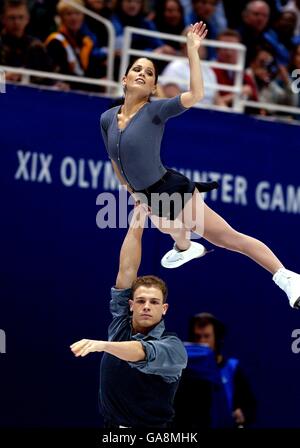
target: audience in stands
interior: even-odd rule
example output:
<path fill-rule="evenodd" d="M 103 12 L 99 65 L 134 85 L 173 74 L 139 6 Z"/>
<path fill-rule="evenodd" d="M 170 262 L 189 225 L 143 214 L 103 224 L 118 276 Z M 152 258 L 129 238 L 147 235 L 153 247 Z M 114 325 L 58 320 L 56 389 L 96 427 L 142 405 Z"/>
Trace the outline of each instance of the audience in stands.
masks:
<path fill-rule="evenodd" d="M 246 73 L 244 75 L 242 93 L 244 98 L 253 101 L 257 101 L 258 97 L 258 94 L 256 86 L 252 78 Z M 236 49 L 222 48 L 218 48 L 216 61 L 225 64 L 237 64 L 238 60 L 238 53 Z M 237 72 L 232 70 L 227 70 L 219 68 L 213 68 L 219 85 L 220 84 L 227 86 L 233 86 Z M 221 42 L 236 44 L 240 43 L 241 37 L 237 31 L 228 29 L 218 35 L 217 40 Z M 231 106 L 234 98 L 234 93 L 220 90 L 219 92 L 222 98 L 223 103 L 228 106 Z"/>
<path fill-rule="evenodd" d="M 0 65 L 25 68 L 44 71 L 51 71 L 51 64 L 44 45 L 40 40 L 27 34 L 26 28 L 30 20 L 30 15 L 26 0 L 6 0 L 3 5 L 2 20 L 3 27 L 0 37 Z M 5 79 L 16 82 L 21 80 L 21 75 L 8 72 Z M 36 78 L 31 81 L 40 82 Z"/>
<path fill-rule="evenodd" d="M 193 9 L 191 14 L 188 18 L 187 25 L 194 23 L 198 21 L 202 21 L 206 23 L 208 30 L 207 39 L 215 39 L 217 35 L 219 30 L 215 26 L 213 18 L 216 12 L 217 7 L 218 3 L 218 0 L 192 0 L 192 5 Z M 208 59 L 213 59 L 215 56 L 215 50 L 213 47 L 209 47 L 207 53 Z"/>
<path fill-rule="evenodd" d="M 300 44 L 293 49 L 293 50 L 288 68 L 289 77 L 292 83 L 292 89 L 294 93 L 295 97 L 295 105 L 300 108 Z"/>
<path fill-rule="evenodd" d="M 201 313 L 193 316 L 190 321 L 189 330 L 189 342 L 186 346 L 188 357 L 187 367 L 183 372 L 182 378 L 175 399 L 175 419 L 177 427 L 188 427 L 193 429 L 218 428 L 249 427 L 255 421 L 256 407 L 256 401 L 248 381 L 238 359 L 224 356 L 223 347 L 226 329 L 223 323 L 210 313 Z"/>
<path fill-rule="evenodd" d="M 55 21 L 56 11 L 56 7 L 59 0 L 40 0 L 32 2 L 32 6 L 30 10 L 31 14 L 31 18 L 29 26 L 29 30 L 30 34 L 44 41 L 50 33 L 56 31 L 57 26 Z"/>
<path fill-rule="evenodd" d="M 93 18 L 86 15 L 85 18 L 85 23 L 88 28 L 95 36 L 97 40 L 97 47 L 107 47 L 108 43 L 108 34 L 106 26 Z M 101 16 L 106 19 L 110 19 L 112 12 L 110 8 L 106 6 L 104 0 L 85 0 L 85 7 L 95 13 Z"/>
<path fill-rule="evenodd" d="M 189 63 L 188 64 L 186 44 L 182 44 L 181 55 L 185 57 L 185 58 L 176 59 L 168 64 L 162 73 L 162 77 L 160 79 L 160 83 L 162 87 L 164 96 L 170 98 L 175 96 L 189 89 L 190 74 Z M 215 85 L 217 81 L 214 71 L 209 67 L 201 63 L 204 86 L 204 97 L 201 101 L 201 104 L 212 104 L 223 105 Z M 200 45 L 199 54 L 201 60 L 205 59 L 205 52 L 206 48 Z M 186 35 L 188 28 L 182 34 Z"/>
<path fill-rule="evenodd" d="M 84 30 L 83 26 L 84 20 L 84 14 L 71 6 L 63 0 L 60 0 L 57 6 L 57 11 L 61 22 L 57 32 L 50 34 L 46 41 L 47 50 L 53 62 L 54 68 L 56 72 L 82 77 L 85 76 L 89 77 L 100 78 L 104 76 L 106 71 L 105 62 L 106 57 L 96 45 L 92 35 L 88 35 Z M 82 0 L 76 0 L 76 3 L 83 5 Z"/>
<path fill-rule="evenodd" d="M 277 19 L 274 23 L 273 28 L 269 29 L 265 34 L 265 39 L 272 47 L 275 53 L 276 59 L 278 63 L 287 66 L 289 62 L 291 52 L 293 48 L 295 41 L 294 35 L 295 31 L 297 18 L 295 13 L 292 11 L 285 11 L 279 15 Z"/>
<path fill-rule="evenodd" d="M 257 47 L 265 44 L 265 32 L 269 26 L 270 12 L 270 8 L 266 1 L 258 0 L 252 0 L 246 5 L 242 15 L 242 23 L 239 29 L 241 36 L 242 43 L 246 46 L 247 50 L 246 61 L 246 66 L 255 54 Z"/>
<path fill-rule="evenodd" d="M 116 35 L 115 62 L 115 80 L 119 75 L 119 66 L 125 27 L 130 26 L 148 30 L 155 30 L 175 36 L 181 34 L 186 26 L 198 20 L 202 20 L 207 23 L 209 31 L 208 39 L 217 39 L 222 42 L 241 43 L 246 46 L 246 63 L 242 94 L 245 99 L 272 102 L 288 105 L 299 105 L 299 97 L 292 74 L 292 67 L 299 69 L 298 59 L 300 40 L 300 0 L 240 0 L 234 3 L 230 0 L 74 0 L 79 4 L 112 22 Z M 57 72 L 79 76 L 102 78 L 106 76 L 108 41 L 108 33 L 105 25 L 71 7 L 62 0 L 0 0 L 0 64 L 50 71 L 54 68 Z M 205 104 L 219 104 L 230 107 L 233 103 L 233 94 L 220 90 L 212 86 L 216 82 L 228 86 L 234 83 L 234 71 L 217 68 L 212 69 L 203 65 L 206 93 Z M 176 83 L 163 81 L 162 95 L 169 97 L 186 89 L 189 76 L 186 61 L 176 59 L 169 64 L 165 61 L 158 61 L 158 68 L 165 78 L 181 78 Z M 179 42 L 135 34 L 133 38 L 132 47 L 139 50 L 149 50 L 154 53 L 180 56 L 184 50 Z M 231 49 L 218 49 L 208 46 L 203 51 L 207 60 L 232 64 L 236 64 L 237 52 Z M 7 80 L 20 81 L 20 76 L 7 73 Z M 79 84 L 75 83 L 70 88 L 78 88 Z M 295 90 L 291 89 L 292 82 Z"/>
<path fill-rule="evenodd" d="M 145 0 L 117 0 L 113 15 L 112 15 L 111 20 L 116 32 L 116 50 L 120 52 L 123 46 L 124 32 L 125 27 L 129 26 L 152 31 L 157 31 L 153 22 L 146 18 Z M 164 44 L 162 40 L 158 38 L 139 35 L 133 35 L 132 42 L 132 48 L 142 50 L 152 50 L 157 53 L 175 54 L 175 51 L 173 47 Z"/>
<path fill-rule="evenodd" d="M 247 74 L 252 78 L 256 85 L 258 93 L 258 101 L 266 103 L 272 103 L 292 106 L 296 106 L 297 100 L 297 95 L 293 92 L 290 79 L 287 71 L 284 66 L 278 65 L 274 56 L 269 48 L 265 47 L 258 47 L 256 53 L 250 62 L 250 66 L 247 70 Z"/>
<path fill-rule="evenodd" d="M 185 24 L 184 13 L 183 8 L 179 0 L 160 0 L 156 2 L 155 9 L 153 13 L 153 20 L 157 30 L 161 32 L 179 36 L 185 28 Z M 180 50 L 180 43 L 173 40 L 164 40 L 165 44 L 166 44 L 172 47 L 176 50 Z"/>
<path fill-rule="evenodd" d="M 300 36 L 300 0 L 289 0 L 287 4 L 287 5 L 284 6 L 283 11 L 291 11 L 295 13 L 296 15 L 296 19 L 295 36 Z"/>

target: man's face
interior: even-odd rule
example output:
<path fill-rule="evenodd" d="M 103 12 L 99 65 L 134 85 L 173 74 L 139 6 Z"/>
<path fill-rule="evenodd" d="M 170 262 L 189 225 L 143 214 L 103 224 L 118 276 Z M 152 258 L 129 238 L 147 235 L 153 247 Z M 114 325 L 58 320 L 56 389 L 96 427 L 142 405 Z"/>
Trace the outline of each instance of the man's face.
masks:
<path fill-rule="evenodd" d="M 262 32 L 266 27 L 268 23 L 270 15 L 270 10 L 268 4 L 262 1 L 256 1 L 248 5 L 244 14 L 244 22 L 249 26 L 258 32 Z"/>
<path fill-rule="evenodd" d="M 67 29 L 74 33 L 77 33 L 81 28 L 84 20 L 84 16 L 81 12 L 70 7 L 71 8 L 67 8 L 62 12 L 61 17 L 63 23 Z"/>
<path fill-rule="evenodd" d="M 215 337 L 214 328 L 212 324 L 209 324 L 203 327 L 195 326 L 194 331 L 194 342 L 208 345 L 214 352 L 216 348 L 216 342 Z"/>
<path fill-rule="evenodd" d="M 159 288 L 155 287 L 151 287 L 139 286 L 136 290 L 134 294 L 133 299 L 129 301 L 130 305 L 130 310 L 133 313 L 132 318 L 132 324 L 134 329 L 138 332 L 148 331 L 158 323 L 159 323 L 163 316 L 166 312 L 168 308 L 168 304 L 163 303 L 163 296 L 162 292 Z"/>
<path fill-rule="evenodd" d="M 233 64 L 236 64 L 238 51 L 233 49 L 225 48 L 220 48 L 218 49 L 217 50 L 217 58 L 218 62 Z M 223 36 L 219 38 L 220 42 L 224 42 L 235 43 L 235 44 L 239 43 L 239 39 L 237 37 L 231 36 Z"/>
<path fill-rule="evenodd" d="M 3 18 L 3 26 L 7 34 L 11 36 L 16 38 L 20 38 L 24 35 L 26 26 L 28 25 L 30 17 L 27 8 L 24 6 L 19 6 L 17 7 L 8 7 L 4 13 Z"/>

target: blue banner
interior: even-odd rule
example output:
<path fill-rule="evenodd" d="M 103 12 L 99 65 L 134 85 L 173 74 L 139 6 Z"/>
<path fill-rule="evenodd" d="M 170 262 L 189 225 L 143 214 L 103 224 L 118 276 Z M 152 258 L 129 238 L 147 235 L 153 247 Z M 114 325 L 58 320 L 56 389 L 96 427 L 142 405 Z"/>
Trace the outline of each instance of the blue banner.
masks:
<path fill-rule="evenodd" d="M 68 348 L 70 344 L 81 338 L 105 339 L 109 320 L 108 304 L 110 287 L 114 284 L 118 267 L 119 250 L 126 232 L 126 224 L 118 209 L 114 218 L 117 228 L 99 228 L 95 222 L 103 207 L 97 198 L 100 193 L 113 193 L 119 205 L 118 184 L 114 175 L 100 135 L 99 117 L 111 105 L 110 100 L 82 94 L 55 92 L 22 87 L 9 87 L 1 97 L 0 143 L 1 195 L 1 262 L 0 355 L 0 426 L 96 426 L 100 424 L 97 401 L 100 355 L 94 354 L 82 359 L 75 359 Z M 173 245 L 169 237 L 149 227 L 144 233 L 143 256 L 140 274 L 157 274 L 168 282 L 170 307 L 166 320 L 168 329 L 176 332 L 184 341 L 187 336 L 189 318 L 195 313 L 205 311 L 212 312 L 227 324 L 228 332 L 225 348 L 227 353 L 239 359 L 248 376 L 258 403 L 257 427 L 300 427 L 298 412 L 300 394 L 298 386 L 300 351 L 299 313 L 289 307 L 286 296 L 272 281 L 270 274 L 245 257 L 219 249 L 174 271 L 161 269 L 160 258 Z M 300 271 L 299 237 L 300 219 L 300 150 L 299 127 L 241 115 L 201 110 L 191 110 L 167 123 L 163 144 L 163 159 L 166 165 L 180 170 L 195 180 L 215 179 L 221 184 L 219 190 L 207 194 L 206 202 L 235 228 L 262 240 L 272 248 L 288 269 Z"/>

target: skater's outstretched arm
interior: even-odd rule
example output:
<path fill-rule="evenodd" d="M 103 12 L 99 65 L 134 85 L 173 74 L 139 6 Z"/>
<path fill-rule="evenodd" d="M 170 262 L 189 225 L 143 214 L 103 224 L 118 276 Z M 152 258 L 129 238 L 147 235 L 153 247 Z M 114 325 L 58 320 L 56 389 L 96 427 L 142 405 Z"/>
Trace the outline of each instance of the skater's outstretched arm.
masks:
<path fill-rule="evenodd" d="M 181 96 L 181 100 L 183 107 L 190 108 L 202 99 L 204 95 L 204 90 L 202 74 L 199 56 L 198 52 L 201 44 L 207 33 L 206 25 L 202 21 L 191 26 L 187 34 L 187 50 L 190 68 L 190 89 L 188 92 L 184 92 Z"/>
<path fill-rule="evenodd" d="M 116 289 L 122 289 L 131 288 L 133 282 L 137 277 L 137 273 L 141 262 L 142 246 L 142 238 L 145 222 L 148 212 L 147 208 L 142 205 L 137 205 L 135 207 L 128 231 L 121 248 L 120 255 L 119 270 L 116 282 Z"/>

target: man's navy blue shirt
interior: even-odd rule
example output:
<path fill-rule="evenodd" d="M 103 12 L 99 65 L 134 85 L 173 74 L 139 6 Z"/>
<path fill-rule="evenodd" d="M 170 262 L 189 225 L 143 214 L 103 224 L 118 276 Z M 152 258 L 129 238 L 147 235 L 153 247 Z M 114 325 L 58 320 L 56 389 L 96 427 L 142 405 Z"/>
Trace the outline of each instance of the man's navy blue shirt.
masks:
<path fill-rule="evenodd" d="M 162 427 L 171 422 L 174 415 L 173 404 L 175 394 L 181 374 L 187 363 L 187 354 L 183 344 L 175 334 L 166 332 L 163 319 L 146 335 L 141 333 L 133 334 L 132 330 L 131 317 L 128 300 L 131 296 L 131 289 L 119 290 L 112 288 L 110 307 L 113 318 L 108 330 L 108 341 L 126 341 L 135 340 L 142 343 L 146 356 L 144 360 L 136 362 L 127 362 L 105 352 L 101 361 L 100 378 L 100 407 L 105 420 L 114 424 L 135 427 Z"/>

